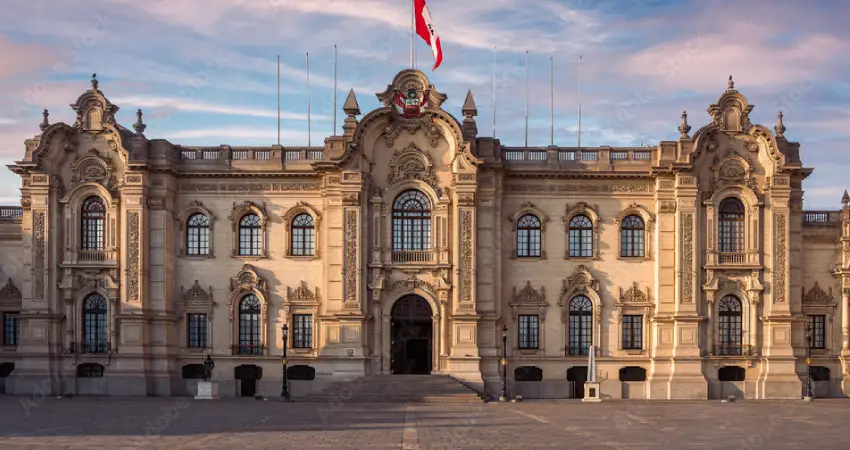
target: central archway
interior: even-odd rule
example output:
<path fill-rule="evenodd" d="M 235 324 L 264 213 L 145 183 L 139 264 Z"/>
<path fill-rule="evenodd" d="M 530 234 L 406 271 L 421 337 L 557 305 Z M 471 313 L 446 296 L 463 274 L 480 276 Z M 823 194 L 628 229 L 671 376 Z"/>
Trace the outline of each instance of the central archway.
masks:
<path fill-rule="evenodd" d="M 430 374 L 432 370 L 433 332 L 432 309 L 428 302 L 423 298 L 417 295 L 408 295 L 397 300 L 392 309 L 391 316 L 391 331 L 390 366 L 392 374 Z"/>

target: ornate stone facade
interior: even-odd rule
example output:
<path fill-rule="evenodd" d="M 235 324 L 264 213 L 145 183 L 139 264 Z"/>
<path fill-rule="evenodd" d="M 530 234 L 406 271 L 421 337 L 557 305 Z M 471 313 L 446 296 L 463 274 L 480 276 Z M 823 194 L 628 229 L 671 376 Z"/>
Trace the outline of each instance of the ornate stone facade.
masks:
<path fill-rule="evenodd" d="M 53 393 L 128 395 L 192 395 L 192 368 L 208 353 L 216 359 L 220 394 L 237 396 L 250 392 L 278 395 L 282 346 L 287 341 L 288 364 L 315 368 L 316 380 L 293 382 L 293 395 L 333 378 L 412 370 L 449 374 L 493 395 L 501 389 L 502 329 L 506 332 L 510 394 L 565 397 L 580 395 L 589 351 L 596 352 L 603 398 L 716 399 L 734 393 L 757 398 L 796 398 L 800 394 L 807 321 L 813 326 L 812 364 L 831 381 L 818 381 L 818 396 L 850 395 L 847 361 L 850 356 L 850 195 L 833 211 L 802 211 L 802 182 L 813 171 L 802 165 L 800 144 L 788 141 L 784 124 L 774 132 L 749 120 L 753 106 L 730 84 L 694 134 L 685 113 L 671 140 L 652 147 L 510 148 L 494 138 L 478 136 L 474 98 L 467 95 L 460 122 L 442 107 L 446 99 L 420 70 L 403 70 L 378 97 L 384 106 L 362 116 L 354 91 L 347 97 L 343 130 L 320 147 L 189 147 L 146 137 L 141 113 L 130 131 L 115 120 L 118 107 L 107 100 L 96 79 L 74 104 L 76 123 L 44 123 L 12 170 L 21 177 L 21 208 L 0 207 L 0 311 L 21 322 L 17 344 L 0 347 L 0 362 L 15 362 L 5 391 L 29 396 L 32 385 Z M 542 381 L 516 381 L 513 373 L 541 373 Z M 89 380 L 92 364 L 103 368 L 103 380 Z M 407 338 L 419 339 L 417 346 L 399 346 Z"/>

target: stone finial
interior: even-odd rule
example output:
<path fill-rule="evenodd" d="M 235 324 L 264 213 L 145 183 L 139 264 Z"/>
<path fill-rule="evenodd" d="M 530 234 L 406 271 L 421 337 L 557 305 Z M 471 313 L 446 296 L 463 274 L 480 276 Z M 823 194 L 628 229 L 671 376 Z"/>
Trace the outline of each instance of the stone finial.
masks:
<path fill-rule="evenodd" d="M 850 195 L 847 190 L 845 190 L 841 202 L 842 200 L 842 204 L 846 207 L 850 207 Z"/>
<path fill-rule="evenodd" d="M 133 126 L 133 128 L 136 132 L 139 135 L 143 134 L 147 126 L 147 125 L 143 123 L 143 113 L 141 109 L 138 109 L 136 115 L 136 121 Z"/>
<path fill-rule="evenodd" d="M 774 128 L 777 137 L 784 137 L 784 132 L 788 129 L 784 126 L 783 119 L 783 112 L 779 111 L 776 124 Z"/>
<path fill-rule="evenodd" d="M 97 79 L 97 74 L 93 72 L 91 82 L 91 86 L 92 90 L 97 90 L 98 88 L 99 83 Z"/>
<path fill-rule="evenodd" d="M 734 87 L 734 83 L 732 75 L 731 74 L 729 75 L 727 91 L 731 91 L 735 89 Z"/>
<path fill-rule="evenodd" d="M 41 131 L 45 131 L 49 126 L 50 125 L 48 119 L 49 113 L 47 109 L 44 109 L 42 114 L 43 116 L 43 120 L 39 127 Z"/>
<path fill-rule="evenodd" d="M 690 138 L 689 133 L 692 128 L 687 121 L 687 112 L 683 111 L 681 116 L 682 120 L 680 125 L 678 128 L 681 134 L 680 138 L 685 139 Z"/>
<path fill-rule="evenodd" d="M 471 89 L 470 89 L 467 94 L 466 98 L 462 107 L 462 112 L 464 117 L 471 118 L 477 116 L 478 112 Z"/>
<path fill-rule="evenodd" d="M 357 116 L 361 114 L 360 108 L 354 92 L 353 87 L 349 93 L 347 98 L 343 106 L 343 109 L 346 114 L 351 117 Z"/>

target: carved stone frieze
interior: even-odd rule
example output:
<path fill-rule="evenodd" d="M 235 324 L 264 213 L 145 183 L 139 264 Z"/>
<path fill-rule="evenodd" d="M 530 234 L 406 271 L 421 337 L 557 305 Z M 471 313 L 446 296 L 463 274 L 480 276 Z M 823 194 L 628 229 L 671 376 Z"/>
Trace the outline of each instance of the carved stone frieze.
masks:
<path fill-rule="evenodd" d="M 350 192 L 348 193 L 343 193 L 342 201 L 344 205 L 356 206 L 360 205 L 361 201 L 361 197 L 359 192 Z"/>
<path fill-rule="evenodd" d="M 128 215 L 128 229 L 127 233 L 128 245 L 128 275 L 128 286 L 128 301 L 140 301 L 140 244 L 139 240 L 140 236 L 140 213 L 131 211 Z"/>
<path fill-rule="evenodd" d="M 591 183 L 573 184 L 545 184 L 536 183 L 532 184 L 505 184 L 505 191 L 510 192 L 622 192 L 627 193 L 632 192 L 639 193 L 653 192 L 653 185 L 646 183 L 636 184 L 595 184 Z"/>
<path fill-rule="evenodd" d="M 689 303 L 693 302 L 693 259 L 694 255 L 693 246 L 693 214 L 683 214 L 681 218 L 682 253 L 681 268 L 682 279 L 681 292 L 681 303 Z"/>
<path fill-rule="evenodd" d="M 832 287 L 829 287 L 829 292 L 824 291 L 819 285 L 820 284 L 816 281 L 813 287 L 808 292 L 804 292 L 803 297 L 803 302 L 809 304 L 834 304 L 835 300 L 832 291 Z"/>
<path fill-rule="evenodd" d="M 620 291 L 620 302 L 627 304 L 644 304 L 649 303 L 649 297 L 648 292 L 644 292 L 639 289 L 636 281 L 629 289 L 623 290 L 621 286 Z"/>
<path fill-rule="evenodd" d="M 545 296 L 545 287 L 541 286 L 539 291 L 533 288 L 530 281 L 527 281 L 526 285 L 523 289 L 518 291 L 516 287 L 513 287 L 512 301 L 510 303 L 513 319 L 516 320 L 519 313 L 520 308 L 533 308 L 537 310 L 541 321 L 545 321 L 546 314 L 545 313 L 548 306 Z"/>
<path fill-rule="evenodd" d="M 786 303 L 786 273 L 787 269 L 786 258 L 786 215 L 779 213 L 774 213 L 774 220 L 775 265 L 773 270 L 774 276 L 774 283 L 773 290 L 775 303 Z"/>
<path fill-rule="evenodd" d="M 460 257 L 461 261 L 460 276 L 460 303 L 469 303 L 473 302 L 472 293 L 473 285 L 473 220 L 472 211 L 468 210 L 462 210 L 460 214 L 461 238 L 461 253 Z"/>
<path fill-rule="evenodd" d="M 416 274 L 411 274 L 405 279 L 395 281 L 390 287 L 389 292 L 412 291 L 415 289 L 421 289 L 435 294 L 438 291 L 432 283 L 419 279 Z"/>
<path fill-rule="evenodd" d="M 190 183 L 184 183 L 180 186 L 182 191 L 209 192 L 288 192 L 311 191 L 316 191 L 321 189 L 321 185 L 314 183 L 199 183 L 194 182 Z"/>
<path fill-rule="evenodd" d="M 21 291 L 16 287 L 11 277 L 9 277 L 6 284 L 0 290 L 0 300 L 20 300 L 22 297 Z"/>
<path fill-rule="evenodd" d="M 318 288 L 311 290 L 307 287 L 307 283 L 302 281 L 298 287 L 294 289 L 287 287 L 287 302 L 291 303 L 306 304 L 313 304 L 318 302 Z"/>
<path fill-rule="evenodd" d="M 431 155 L 427 152 L 420 149 L 413 144 L 402 150 L 396 151 L 390 161 L 390 172 L 388 176 L 387 183 L 391 185 L 406 180 L 418 180 L 426 183 L 433 188 L 438 197 L 442 197 L 443 191 L 438 182 L 434 165 Z"/>
<path fill-rule="evenodd" d="M 38 212 L 34 214 L 33 226 L 34 240 L 33 263 L 33 270 L 35 293 L 35 299 L 39 301 L 44 300 L 45 296 L 44 268 L 45 248 L 45 226 L 46 214 L 43 212 Z"/>
<path fill-rule="evenodd" d="M 459 193 L 457 198 L 459 206 L 475 206 L 475 193 Z"/>
<path fill-rule="evenodd" d="M 661 200 L 659 204 L 659 213 L 675 213 L 677 208 L 677 200 Z"/>
<path fill-rule="evenodd" d="M 360 307 L 357 294 L 358 292 L 358 239 L 358 211 L 353 209 L 345 210 L 345 277 L 344 300 L 344 307 L 355 309 Z"/>
<path fill-rule="evenodd" d="M 152 210 L 164 210 L 166 206 L 166 199 L 162 197 L 152 197 L 147 199 L 148 207 Z"/>

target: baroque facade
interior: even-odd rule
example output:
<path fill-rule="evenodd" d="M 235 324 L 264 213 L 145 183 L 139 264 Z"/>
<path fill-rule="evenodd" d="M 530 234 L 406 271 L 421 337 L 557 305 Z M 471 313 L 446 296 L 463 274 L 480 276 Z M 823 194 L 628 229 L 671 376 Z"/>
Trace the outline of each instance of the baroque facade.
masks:
<path fill-rule="evenodd" d="M 799 398 L 809 362 L 818 397 L 850 393 L 847 358 L 850 353 L 850 197 L 838 211 L 802 211 L 802 182 L 813 170 L 802 166 L 799 143 L 787 141 L 781 113 L 773 130 L 749 122 L 752 106 L 732 84 L 708 110 L 708 123 L 693 133 L 683 112 L 678 139 L 652 147 L 516 148 L 477 134 L 475 101 L 469 92 L 458 120 L 441 107 L 447 98 L 418 70 L 403 70 L 378 97 L 383 106 L 362 117 L 353 89 L 345 102 L 343 134 L 327 138 L 323 147 L 189 147 L 146 137 L 141 110 L 131 130 L 115 122 L 118 109 L 99 89 L 97 80 L 75 101 L 76 123 L 49 123 L 46 110 L 40 134 L 26 141 L 23 158 L 8 167 L 21 177 L 21 206 L 0 209 L 3 335 L 0 357 L 0 386 L 12 394 L 190 395 L 203 357 L 212 354 L 222 395 L 278 394 L 282 380 L 281 355 L 285 341 L 295 391 L 320 389 L 323 382 L 378 374 L 441 373 L 498 396 L 506 372 L 509 392 L 530 397 L 580 397 L 590 354 L 595 353 L 603 398 L 700 399 L 737 395 L 749 398 Z"/>

